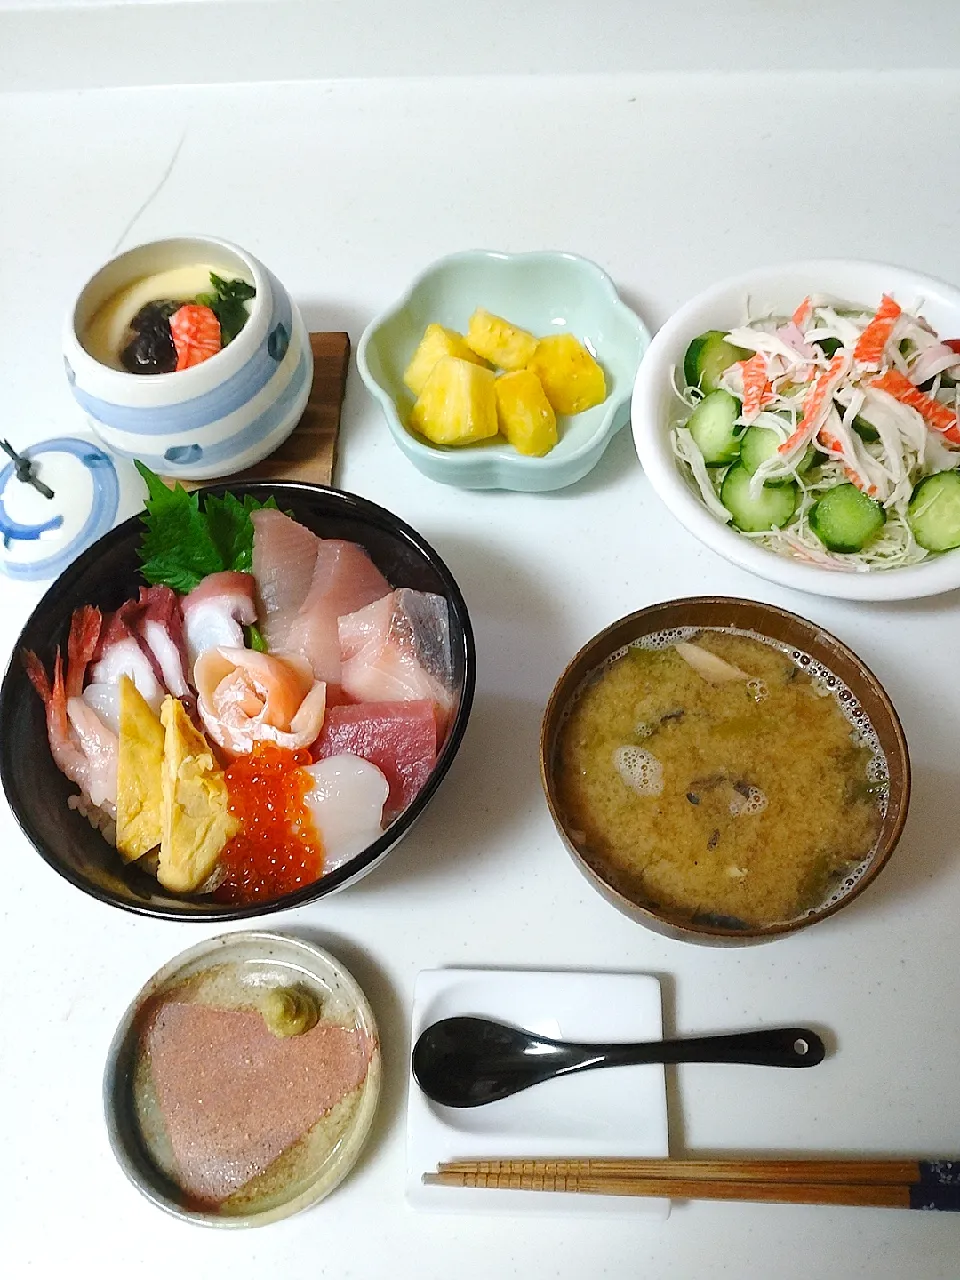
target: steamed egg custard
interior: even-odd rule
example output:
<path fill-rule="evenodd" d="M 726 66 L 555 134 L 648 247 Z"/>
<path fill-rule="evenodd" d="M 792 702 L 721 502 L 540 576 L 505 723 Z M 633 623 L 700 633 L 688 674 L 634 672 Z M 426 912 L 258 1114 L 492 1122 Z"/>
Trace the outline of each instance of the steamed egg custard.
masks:
<path fill-rule="evenodd" d="M 627 896 L 687 917 L 726 926 L 758 926 L 791 920 L 824 904 L 866 862 L 878 836 L 887 795 L 885 760 L 867 719 L 839 680 L 803 654 L 735 630 L 650 636 L 615 656 L 581 686 L 561 729 L 555 763 L 559 801 L 567 828 L 586 860 Z"/>

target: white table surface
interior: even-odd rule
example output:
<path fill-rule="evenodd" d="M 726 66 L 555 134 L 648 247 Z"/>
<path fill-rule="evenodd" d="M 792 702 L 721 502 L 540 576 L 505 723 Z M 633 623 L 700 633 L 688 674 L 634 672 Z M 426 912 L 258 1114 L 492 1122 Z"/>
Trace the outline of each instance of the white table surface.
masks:
<path fill-rule="evenodd" d="M 696 1066 L 677 1071 L 670 1096 L 673 1153 L 716 1151 L 939 1154 L 960 1153 L 957 921 L 960 910 L 960 702 L 957 597 L 889 607 L 855 606 L 784 591 L 733 568 L 684 533 L 649 490 L 624 431 L 589 478 L 558 495 L 464 494 L 424 480 L 399 454 L 352 370 L 344 415 L 340 483 L 400 513 L 436 546 L 460 580 L 476 627 L 480 673 L 474 714 L 456 764 L 421 823 L 380 869 L 349 892 L 269 922 L 324 943 L 353 970 L 371 999 L 382 1029 L 386 1080 L 379 1120 L 360 1166 L 325 1206 L 256 1233 L 202 1232 L 159 1214 L 127 1184 L 108 1150 L 99 1101 L 104 1053 L 122 1009 L 150 974 L 204 929 L 136 918 L 97 904 L 55 876 L 1 811 L 0 972 L 5 1031 L 0 1042 L 0 1268 L 5 1276 L 268 1277 L 660 1277 L 956 1278 L 960 1271 L 960 1216 L 873 1210 L 702 1204 L 678 1206 L 667 1223 L 419 1216 L 403 1200 L 403 1120 L 411 995 L 418 970 L 451 963 L 632 969 L 661 975 L 667 1028 L 681 1033 L 811 1021 L 835 1032 L 838 1052 L 811 1073 Z M 0 415 L 4 432 L 20 445 L 79 421 L 64 384 L 59 345 L 60 318 L 80 281 L 118 246 L 180 230 L 210 230 L 249 246 L 292 288 L 311 328 L 348 328 L 355 344 L 366 321 L 432 259 L 460 247 L 570 248 L 604 264 L 652 328 L 693 293 L 722 275 L 767 262 L 828 254 L 874 256 L 960 279 L 960 86 L 955 75 L 901 74 L 717 75 L 329 83 L 0 96 Z M 901 846 L 875 887 L 827 924 L 759 948 L 719 951 L 663 940 L 622 917 L 587 887 L 554 835 L 537 782 L 539 716 L 554 679 L 580 643 L 613 619 L 648 602 L 706 591 L 774 601 L 822 623 L 854 647 L 885 683 L 905 723 L 915 770 L 915 797 Z M 1 583 L 0 652 L 8 653 L 37 593 Z"/>

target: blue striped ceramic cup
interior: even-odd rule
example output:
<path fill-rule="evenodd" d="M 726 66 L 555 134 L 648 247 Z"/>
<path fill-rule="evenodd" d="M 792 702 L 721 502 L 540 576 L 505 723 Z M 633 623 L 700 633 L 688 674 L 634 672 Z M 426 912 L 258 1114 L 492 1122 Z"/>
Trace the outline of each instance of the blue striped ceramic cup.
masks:
<path fill-rule="evenodd" d="M 85 285 L 67 318 L 63 342 L 66 373 L 73 394 L 99 438 L 114 454 L 140 460 L 159 474 L 197 480 L 229 475 L 266 457 L 286 439 L 303 413 L 311 386 L 313 363 L 309 340 L 300 313 L 281 283 L 253 255 L 223 240 L 206 237 L 184 237 L 143 244 L 110 261 Z M 106 302 L 123 289 L 157 274 L 199 264 L 206 265 L 227 278 L 243 277 L 256 289 L 247 322 L 233 342 L 211 358 L 184 371 L 151 375 L 133 374 L 98 361 L 83 345 L 92 319 Z"/>

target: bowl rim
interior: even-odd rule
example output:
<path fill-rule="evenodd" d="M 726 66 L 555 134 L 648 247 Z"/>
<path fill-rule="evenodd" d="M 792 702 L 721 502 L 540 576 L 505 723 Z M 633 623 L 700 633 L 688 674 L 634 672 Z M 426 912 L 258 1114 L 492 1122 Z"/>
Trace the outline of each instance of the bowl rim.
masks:
<path fill-rule="evenodd" d="M 287 1218 L 316 1205 L 334 1191 L 356 1165 L 371 1130 L 380 1098 L 382 1053 L 378 1026 L 367 996 L 351 972 L 335 956 L 312 941 L 283 931 L 239 930 L 203 940 L 177 953 L 148 978 L 126 1007 L 115 1028 L 105 1059 L 101 1089 L 108 1141 L 116 1161 L 131 1184 L 155 1207 L 192 1224 L 228 1230 L 261 1226 Z M 121 1096 L 130 1089 L 131 1081 L 121 1063 L 142 1008 L 155 995 L 162 994 L 176 976 L 193 962 L 209 958 L 211 963 L 238 945 L 258 945 L 268 953 L 276 947 L 299 955 L 313 977 L 319 977 L 324 970 L 343 985 L 361 1023 L 374 1042 L 374 1051 L 364 1080 L 361 1107 L 344 1136 L 350 1143 L 340 1158 L 344 1162 L 325 1174 L 320 1173 L 308 1189 L 271 1208 L 229 1216 L 186 1207 L 172 1198 L 164 1189 L 162 1175 L 150 1182 L 129 1150 L 119 1120 Z"/>
<path fill-rule="evenodd" d="M 265 491 L 279 493 L 331 494 L 345 506 L 344 514 L 379 517 L 416 547 L 444 582 L 444 595 L 462 633 L 464 679 L 458 707 L 445 742 L 426 784 L 398 818 L 366 849 L 335 870 L 296 891 L 262 903 L 225 904 L 215 909 L 203 906 L 180 910 L 168 906 L 120 898 L 109 890 L 91 883 L 71 867 L 62 864 L 32 832 L 30 818 L 15 802 L 12 781 L 7 776 L 4 756 L 0 755 L 0 785 L 9 808 L 24 838 L 50 867 L 71 884 L 102 903 L 138 915 L 186 923 L 215 923 L 259 918 L 327 897 L 370 871 L 415 824 L 444 779 L 462 742 L 475 695 L 477 659 L 475 638 L 466 602 L 452 572 L 430 543 L 393 512 L 361 496 L 329 486 L 299 481 L 227 481 L 197 487 L 198 496 Z M 29 615 L 13 645 L 0 689 L 0 728 L 4 725 L 21 676 L 17 657 L 24 646 L 24 634 L 52 592 L 77 579 L 108 545 L 121 541 L 135 531 L 141 514 L 136 513 L 97 540 L 52 582 Z"/>
<path fill-rule="evenodd" d="M 623 313 L 636 330 L 639 347 L 639 364 L 643 361 L 651 340 L 650 333 L 642 319 L 621 297 L 611 276 L 593 260 L 565 250 L 539 250 L 516 252 L 478 248 L 458 251 L 435 260 L 417 274 L 399 297 L 374 317 L 365 327 L 357 349 L 357 365 L 362 381 L 380 406 L 392 435 L 411 460 L 422 458 L 435 467 L 466 473 L 480 470 L 491 462 L 521 474 L 569 468 L 590 454 L 599 441 L 616 433 L 627 422 L 623 412 L 629 404 L 633 388 L 628 385 L 619 398 L 610 397 L 606 410 L 593 434 L 570 453 L 558 458 L 549 453 L 541 458 L 518 453 L 505 444 L 486 445 L 470 453 L 435 448 L 406 430 L 402 422 L 394 399 L 370 369 L 366 351 L 379 330 L 406 308 L 420 288 L 431 278 L 463 263 L 485 260 L 510 265 L 540 261 L 564 264 L 591 276 L 612 309 Z M 498 472 L 498 479 L 502 484 L 506 478 Z"/>
<path fill-rule="evenodd" d="M 699 332 L 698 318 L 704 309 L 734 293 L 744 294 L 794 273 L 829 279 L 831 273 L 882 273 L 890 290 L 915 292 L 934 291 L 956 309 L 960 329 L 960 287 L 938 278 L 892 263 L 863 259 L 833 257 L 800 260 L 756 268 L 720 280 L 698 293 L 674 311 L 653 338 L 638 369 L 631 400 L 631 425 L 637 455 L 653 490 L 680 523 L 710 549 L 741 568 L 780 585 L 834 598 L 879 602 L 934 596 L 960 587 L 960 553 L 945 553 L 916 565 L 869 572 L 843 572 L 795 561 L 757 545 L 711 515 L 689 488 L 673 456 L 659 405 L 665 379 L 669 378 L 665 352 L 682 338 L 687 341 Z"/>
<path fill-rule="evenodd" d="M 907 819 L 911 790 L 911 769 L 908 745 L 899 716 L 886 690 L 867 664 L 847 645 L 824 627 L 779 606 L 742 597 L 703 595 L 655 602 L 613 621 L 582 645 L 555 682 L 542 717 L 539 747 L 540 779 L 550 815 L 563 843 L 577 866 L 599 893 L 633 920 L 683 941 L 751 944 L 794 934 L 831 917 L 856 898 L 876 879 L 898 845 Z M 638 903 L 616 888 L 588 861 L 570 839 L 555 796 L 553 753 L 564 710 L 587 673 L 580 674 L 574 684 L 574 675 L 581 666 L 594 671 L 604 659 L 594 657 L 614 631 L 629 629 L 635 640 L 658 629 L 643 627 L 667 609 L 699 609 L 726 608 L 738 614 L 744 606 L 785 621 L 809 635 L 814 633 L 848 660 L 882 707 L 892 734 L 902 784 L 898 796 L 891 795 L 888 803 L 895 806 L 892 826 L 881 844 L 874 849 L 868 866 L 846 894 L 835 902 L 793 920 L 739 929 L 692 922 Z M 771 639 L 752 625 L 749 630 L 762 638 Z M 669 629 L 683 624 L 672 621 Z"/>

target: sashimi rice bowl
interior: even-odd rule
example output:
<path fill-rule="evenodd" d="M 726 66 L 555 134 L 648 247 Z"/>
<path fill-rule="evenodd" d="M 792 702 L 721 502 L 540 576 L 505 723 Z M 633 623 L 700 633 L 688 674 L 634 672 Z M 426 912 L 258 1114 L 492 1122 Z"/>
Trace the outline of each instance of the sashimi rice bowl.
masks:
<path fill-rule="evenodd" d="M 752 274 L 716 287 L 683 308 L 658 334 L 638 374 L 633 403 L 633 426 L 639 457 L 659 494 L 690 529 L 729 558 L 771 579 L 836 596 L 885 599 L 936 593 L 960 584 L 960 467 L 960 291 L 900 269 L 865 263 L 823 262 Z"/>
<path fill-rule="evenodd" d="M 68 570 L 42 600 L 16 646 L 0 697 L 1 773 L 13 812 L 40 853 L 74 884 L 117 906 L 172 917 L 216 919 L 254 915 L 325 895 L 369 870 L 408 829 L 434 792 L 460 742 L 473 697 L 474 664 L 472 633 L 461 593 L 441 560 L 419 536 L 387 511 L 347 494 L 304 484 L 223 485 L 194 494 L 172 489 L 142 467 L 148 490 L 145 512 L 107 535 Z"/>

